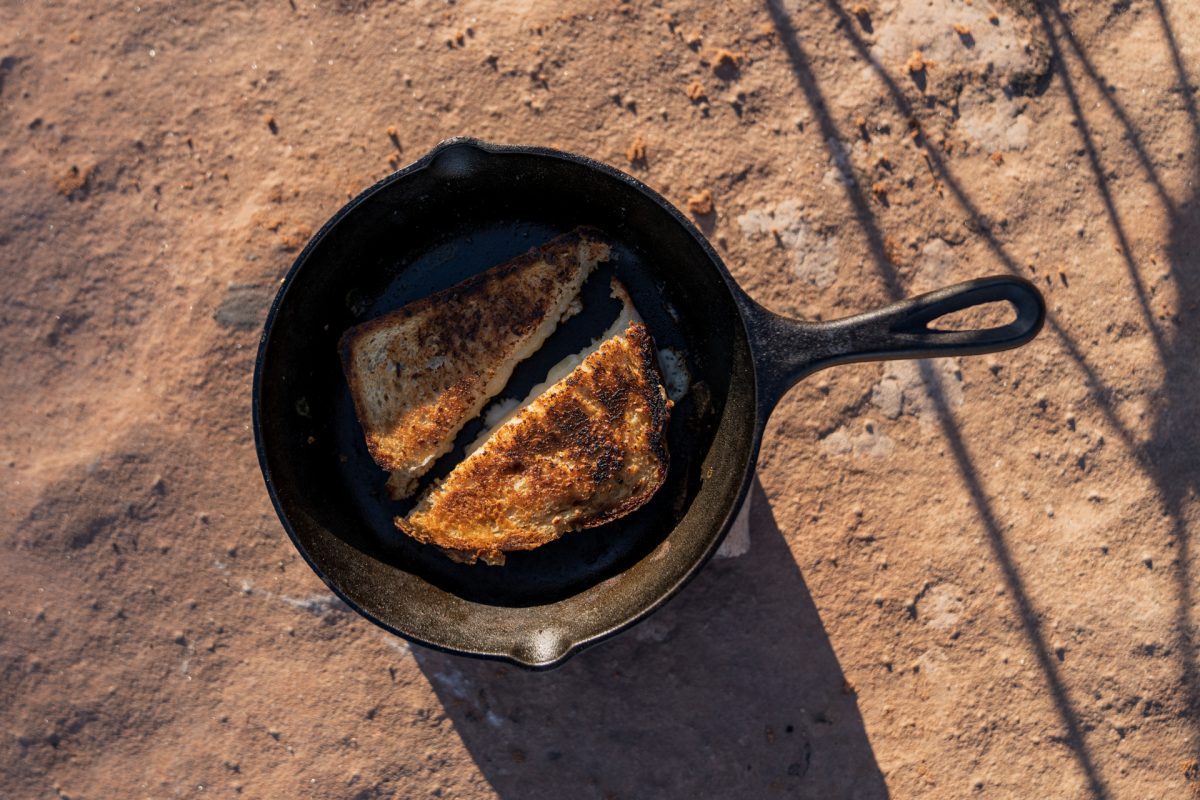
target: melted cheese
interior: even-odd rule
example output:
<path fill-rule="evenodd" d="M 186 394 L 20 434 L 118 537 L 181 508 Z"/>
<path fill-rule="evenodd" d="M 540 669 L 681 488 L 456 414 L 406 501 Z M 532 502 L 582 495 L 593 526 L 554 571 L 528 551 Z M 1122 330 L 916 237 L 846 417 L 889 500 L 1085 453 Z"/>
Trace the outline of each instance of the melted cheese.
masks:
<path fill-rule="evenodd" d="M 671 401 L 677 402 L 686 394 L 690 387 L 690 375 L 687 369 L 685 357 L 675 349 L 665 348 L 657 352 L 659 365 L 662 372 L 668 396 Z"/>
<path fill-rule="evenodd" d="M 514 405 L 506 405 L 516 402 L 509 399 L 496 404 L 484 415 L 485 428 L 467 449 L 466 456 L 470 457 L 480 450 L 498 429 L 509 422 L 550 388 L 566 378 L 590 355 L 601 347 L 604 342 L 622 335 L 632 322 L 642 322 L 641 318 L 631 300 L 621 287 L 614 281 L 612 295 L 623 301 L 622 310 L 616 319 L 603 334 L 582 350 L 566 357 L 552 367 L 543 381 L 533 387 L 521 403 Z M 508 406 L 502 411 L 498 406 Z"/>

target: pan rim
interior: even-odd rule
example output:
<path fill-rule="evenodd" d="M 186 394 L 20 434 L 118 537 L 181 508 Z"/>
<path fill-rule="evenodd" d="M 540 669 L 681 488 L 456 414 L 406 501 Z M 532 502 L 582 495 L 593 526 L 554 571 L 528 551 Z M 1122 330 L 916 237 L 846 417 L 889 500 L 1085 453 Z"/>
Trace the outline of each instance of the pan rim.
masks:
<path fill-rule="evenodd" d="M 270 306 L 259 339 L 252 382 L 251 415 L 257 458 L 267 492 L 284 531 L 310 568 L 344 604 L 374 624 L 407 641 L 450 654 L 512 663 L 531 670 L 554 669 L 576 654 L 640 622 L 667 603 L 706 565 L 727 535 L 749 491 L 762 438 L 764 418 L 760 401 L 759 375 L 754 365 L 756 348 L 747 317 L 747 304 L 754 303 L 734 280 L 708 240 L 680 210 L 644 182 L 608 164 L 584 155 L 547 147 L 489 143 L 466 135 L 444 139 L 420 158 L 367 187 L 337 210 L 308 241 L 282 279 Z M 313 251 L 341 221 L 383 189 L 433 165 L 440 155 L 455 147 L 470 147 L 492 155 L 518 154 L 564 160 L 599 172 L 638 191 L 667 213 L 695 241 L 723 281 L 736 310 L 752 363 L 747 378 L 751 383 L 749 413 L 753 415 L 752 437 L 737 489 L 703 552 L 651 599 L 623 619 L 582 637 L 565 636 L 562 645 L 547 657 L 527 657 L 521 653 L 516 639 L 510 649 L 495 652 L 459 648 L 399 629 L 349 597 L 324 571 L 300 540 L 277 491 L 269 460 L 262 416 L 263 372 L 275 323 L 296 278 L 308 262 Z"/>

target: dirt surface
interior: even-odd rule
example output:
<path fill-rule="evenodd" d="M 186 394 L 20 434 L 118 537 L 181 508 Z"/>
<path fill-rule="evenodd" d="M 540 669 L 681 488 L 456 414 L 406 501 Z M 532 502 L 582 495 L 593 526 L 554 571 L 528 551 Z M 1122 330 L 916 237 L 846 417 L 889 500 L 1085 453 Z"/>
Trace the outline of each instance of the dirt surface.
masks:
<path fill-rule="evenodd" d="M 0 3 L 0 514 L 0 795 L 13 798 L 313 797 L 348 798 L 936 797 L 1182 798 L 1200 795 L 1200 702 L 1195 649 L 1198 506 L 1200 155 L 1200 6 L 1190 1 L 776 0 L 769 2 L 333 2 L 125 4 L 97 13 L 87 2 Z M 277 523 L 260 478 L 248 423 L 252 361 L 267 302 L 300 246 L 351 195 L 451 134 L 576 150 L 627 168 L 695 216 L 743 287 L 777 312 L 828 319 L 971 276 L 1013 272 L 1040 282 L 1052 311 L 1045 333 L 1028 348 L 987 358 L 841 367 L 812 377 L 785 398 L 768 428 L 745 538 L 649 621 L 543 675 L 409 647 L 347 611 L 301 561 Z"/>

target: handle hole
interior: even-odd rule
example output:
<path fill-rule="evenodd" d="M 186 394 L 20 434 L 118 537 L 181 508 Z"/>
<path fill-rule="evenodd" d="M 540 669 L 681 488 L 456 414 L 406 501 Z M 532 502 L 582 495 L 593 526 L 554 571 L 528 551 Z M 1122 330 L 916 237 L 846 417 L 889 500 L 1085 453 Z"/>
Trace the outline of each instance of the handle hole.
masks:
<path fill-rule="evenodd" d="M 1015 306 L 1006 301 L 994 301 L 952 312 L 936 318 L 928 323 L 927 328 L 932 331 L 947 332 L 963 332 L 994 329 L 1009 325 L 1017 320 L 1017 312 Z"/>

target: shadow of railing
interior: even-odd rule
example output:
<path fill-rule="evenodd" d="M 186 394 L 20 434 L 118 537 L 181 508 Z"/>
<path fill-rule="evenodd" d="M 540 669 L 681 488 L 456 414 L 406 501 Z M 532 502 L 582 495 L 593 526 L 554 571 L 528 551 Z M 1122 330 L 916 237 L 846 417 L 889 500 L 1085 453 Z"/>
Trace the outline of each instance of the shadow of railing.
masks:
<path fill-rule="evenodd" d="M 1110 795 L 1088 746 L 1079 715 L 1069 697 L 1044 636 L 1037 615 L 961 432 L 947 403 L 938 376 L 926 361 L 920 369 L 932 400 L 938 409 L 941 426 L 1006 584 L 1017 608 L 1024 634 L 1036 658 L 1066 734 L 1064 743 L 1070 748 L 1094 798 L 1105 798 Z M 766 7 L 800 86 L 842 176 L 845 193 L 865 234 L 877 270 L 890 296 L 895 300 L 903 294 L 899 276 L 882 245 L 884 236 L 846 157 L 839 130 L 828 109 L 809 60 L 786 12 L 780 7 L 779 0 L 766 0 Z M 915 127 L 918 145 L 925 145 L 912 104 L 874 57 L 865 42 L 854 32 L 850 15 L 834 0 L 825 3 L 839 20 L 839 26 L 861 58 L 873 67 L 898 109 Z M 1135 441 L 1109 404 L 1107 388 L 1062 326 L 1051 316 L 1048 322 L 1088 378 L 1089 388 L 1129 444 Z M 936 176 L 974 220 L 981 223 L 983 216 L 933 148 L 925 148 Z M 990 248 L 1011 273 L 1020 274 L 1021 270 L 999 241 L 982 224 L 977 226 Z"/>
<path fill-rule="evenodd" d="M 1016 260 L 990 231 L 986 216 L 947 167 L 937 148 L 931 146 L 926 139 L 916 110 L 899 85 L 873 55 L 867 42 L 855 32 L 850 14 L 835 0 L 822 0 L 838 21 L 838 28 L 857 55 L 862 58 L 882 84 L 889 99 L 904 118 L 912 125 L 916 144 L 922 148 L 933 175 L 972 220 L 985 246 L 1004 269 L 1012 274 L 1024 276 L 1024 272 Z M 1137 439 L 1117 414 L 1112 404 L 1112 391 L 1086 357 L 1078 343 L 1062 325 L 1053 310 L 1048 310 L 1045 326 L 1056 338 L 1083 375 L 1085 388 L 1110 427 L 1126 448 L 1132 451 L 1137 447 Z M 768 7 L 774 7 L 775 0 L 767 0 Z"/>
<path fill-rule="evenodd" d="M 1175 89 L 1181 96 L 1190 127 L 1192 174 L 1188 184 L 1194 191 L 1188 199 L 1172 207 L 1168 254 L 1170 274 L 1175 282 L 1178 307 L 1173 333 L 1168 339 L 1164 361 L 1165 387 L 1151 438 L 1143 460 L 1151 466 L 1156 482 L 1163 494 L 1165 509 L 1173 522 L 1172 537 L 1177 546 L 1176 583 L 1176 647 L 1187 706 L 1186 713 L 1194 729 L 1192 757 L 1200 757 L 1200 668 L 1197 663 L 1192 570 L 1191 534 L 1185 516 L 1186 504 L 1200 499 L 1200 467 L 1194 457 L 1200 446 L 1196 422 L 1200 417 L 1200 317 L 1196 314 L 1200 299 L 1200 197 L 1195 188 L 1200 185 L 1200 118 L 1195 99 L 1195 90 L 1167 12 L 1161 0 L 1154 0 L 1154 7 L 1169 50 L 1175 75 Z"/>
<path fill-rule="evenodd" d="M 1036 6 L 1036 10 L 1051 51 L 1053 68 L 1061 84 L 1075 120 L 1089 167 L 1094 175 L 1096 188 L 1109 219 L 1128 278 L 1136 296 L 1143 321 L 1153 341 L 1160 361 L 1165 355 L 1162 335 L 1156 322 L 1138 264 L 1120 212 L 1117 206 L 1101 163 L 1101 159 L 1072 77 L 1059 42 L 1059 36 L 1051 22 L 1047 7 L 1053 8 L 1064 30 L 1070 30 L 1054 3 Z M 1109 107 L 1120 108 L 1102 81 L 1097 76 L 1096 80 L 1102 95 L 1109 98 Z M 1161 189 L 1162 185 L 1147 156 L 1142 166 L 1150 173 L 1152 183 Z M 1123 112 L 1117 117 L 1125 124 L 1127 132 L 1135 130 Z M 1072 35 L 1069 40 L 1078 56 L 1083 51 Z M 1132 140 L 1140 143 L 1140 136 L 1133 136 Z M 1168 211 L 1173 213 L 1173 206 L 1168 206 Z M 1164 189 L 1162 194 L 1169 198 Z"/>
<path fill-rule="evenodd" d="M 1101 89 L 1102 100 L 1123 128 L 1123 137 L 1134 153 L 1146 177 L 1152 184 L 1160 202 L 1168 209 L 1174 210 L 1175 204 L 1162 182 L 1144 145 L 1140 131 L 1131 121 L 1123 106 L 1115 99 L 1107 81 L 1103 79 L 1079 42 L 1057 2 L 1048 2 L 1045 6 L 1037 8 L 1044 28 L 1048 25 L 1047 12 L 1053 15 L 1059 26 L 1058 34 L 1050 33 L 1051 44 L 1054 48 L 1059 72 L 1063 71 L 1064 62 L 1058 36 L 1068 45 L 1077 59 L 1085 76 Z M 1165 19 L 1165 13 L 1157 1 L 1161 18 Z M 1181 67 L 1182 62 L 1177 59 L 1176 64 Z"/>
<path fill-rule="evenodd" d="M 530 673 L 508 665 L 461 658 L 415 647 L 413 653 L 474 761 L 499 797 L 523 800 L 574 798 L 749 798 L 779 795 L 885 800 L 889 795 L 869 742 L 853 691 L 849 688 L 815 606 L 760 485 L 754 483 L 750 551 L 741 558 L 713 561 L 681 594 L 634 629 L 582 653 L 551 673 Z"/>
<path fill-rule="evenodd" d="M 1122 257 L 1142 307 L 1143 315 L 1155 343 L 1163 374 L 1151 435 L 1146 443 L 1133 449 L 1132 455 L 1156 487 L 1171 528 L 1169 542 L 1176 548 L 1175 569 L 1176 587 L 1175 646 L 1188 713 L 1195 731 L 1200 734 L 1200 675 L 1195 655 L 1194 602 L 1191 586 L 1192 560 L 1190 532 L 1185 515 L 1189 495 L 1200 489 L 1200 468 L 1193 457 L 1200 440 L 1193 421 L 1200 417 L 1200 325 L 1194 312 L 1200 289 L 1197 262 L 1200 258 L 1200 209 L 1196 195 L 1175 203 L 1142 143 L 1142 134 L 1088 55 L 1056 1 L 1037 8 L 1040 21 L 1054 51 L 1057 72 L 1076 118 L 1094 180 L 1122 249 Z M 1093 141 L 1091 130 L 1059 40 L 1066 42 L 1085 77 L 1090 80 L 1119 124 L 1146 178 L 1155 189 L 1169 223 L 1168 270 L 1176 285 L 1178 312 L 1159 325 L 1149 307 L 1135 253 L 1130 248 L 1109 185 L 1109 179 Z M 1175 74 L 1173 93 L 1179 94 L 1188 120 L 1192 168 L 1192 188 L 1200 181 L 1200 119 L 1187 69 L 1166 9 L 1160 0 L 1153 3 Z M 1193 748 L 1193 755 L 1200 756 L 1200 741 Z"/>

